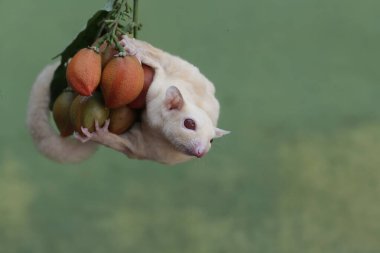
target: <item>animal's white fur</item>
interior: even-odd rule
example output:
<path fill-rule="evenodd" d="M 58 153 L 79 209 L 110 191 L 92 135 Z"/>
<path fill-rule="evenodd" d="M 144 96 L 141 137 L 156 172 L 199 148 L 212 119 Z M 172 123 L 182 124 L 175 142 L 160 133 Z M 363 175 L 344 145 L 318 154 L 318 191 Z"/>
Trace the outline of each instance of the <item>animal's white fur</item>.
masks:
<path fill-rule="evenodd" d="M 108 132 L 107 125 L 91 134 L 87 133 L 89 142 L 83 144 L 68 138 L 64 139 L 60 138 L 51 128 L 48 121 L 49 85 L 56 65 L 47 67 L 40 75 L 33 87 L 29 105 L 28 118 L 28 124 L 32 137 L 42 153 L 55 160 L 62 162 L 75 162 L 87 158 L 95 149 L 93 141 L 99 143 L 126 154 L 130 158 L 147 159 L 167 164 L 174 164 L 186 161 L 198 154 L 204 155 L 210 148 L 210 139 L 220 137 L 229 132 L 216 128 L 219 112 L 219 104 L 215 96 L 215 90 L 213 84 L 201 74 L 198 68 L 178 57 L 169 54 L 145 42 L 124 37 L 123 42 L 127 50 L 132 53 L 136 53 L 142 62 L 154 68 L 155 72 L 154 78 L 147 95 L 147 106 L 143 113 L 141 122 L 136 124 L 126 133 L 120 136 Z M 187 117 L 195 120 L 197 124 L 196 132 L 183 127 L 183 122 Z"/>

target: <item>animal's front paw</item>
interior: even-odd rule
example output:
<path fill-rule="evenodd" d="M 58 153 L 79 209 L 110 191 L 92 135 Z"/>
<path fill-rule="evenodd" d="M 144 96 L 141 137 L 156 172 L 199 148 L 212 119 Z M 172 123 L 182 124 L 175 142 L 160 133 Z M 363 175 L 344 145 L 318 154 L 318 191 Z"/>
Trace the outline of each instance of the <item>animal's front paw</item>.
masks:
<path fill-rule="evenodd" d="M 81 130 L 84 135 L 84 136 L 81 135 L 76 132 L 74 133 L 74 137 L 83 143 L 90 141 L 102 142 L 102 139 L 109 133 L 108 129 L 110 122 L 109 118 L 105 123 L 103 127 L 100 127 L 98 121 L 95 121 L 95 132 L 91 133 L 87 128 L 81 127 Z"/>
<path fill-rule="evenodd" d="M 135 56 L 139 61 L 141 63 L 143 58 L 144 58 L 143 50 L 139 48 L 136 44 L 136 40 L 133 38 L 129 38 L 128 35 L 125 35 L 121 38 L 123 38 L 120 42 L 125 49 L 129 55 Z"/>
<path fill-rule="evenodd" d="M 74 138 L 78 140 L 83 143 L 85 143 L 91 140 L 92 137 L 91 136 L 90 137 L 91 133 L 90 134 L 87 128 L 82 128 L 81 127 L 82 131 L 85 135 L 84 137 L 80 134 L 78 132 L 74 132 Z M 83 130 L 84 130 L 86 131 L 83 132 Z"/>
<path fill-rule="evenodd" d="M 101 127 L 99 126 L 99 122 L 97 121 L 95 121 L 95 127 L 96 131 L 95 134 L 97 137 L 101 137 L 109 133 L 109 130 L 108 130 L 110 123 L 110 119 L 107 119 L 103 127 Z"/>

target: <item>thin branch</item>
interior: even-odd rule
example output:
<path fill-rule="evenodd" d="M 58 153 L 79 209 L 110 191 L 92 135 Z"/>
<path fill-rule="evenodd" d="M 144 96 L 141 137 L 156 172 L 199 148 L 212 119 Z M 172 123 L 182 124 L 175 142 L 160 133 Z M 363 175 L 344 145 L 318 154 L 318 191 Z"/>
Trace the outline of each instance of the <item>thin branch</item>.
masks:
<path fill-rule="evenodd" d="M 134 25 L 133 30 L 133 37 L 136 38 L 137 38 L 138 24 L 138 0 L 134 0 L 133 9 L 133 21 Z"/>

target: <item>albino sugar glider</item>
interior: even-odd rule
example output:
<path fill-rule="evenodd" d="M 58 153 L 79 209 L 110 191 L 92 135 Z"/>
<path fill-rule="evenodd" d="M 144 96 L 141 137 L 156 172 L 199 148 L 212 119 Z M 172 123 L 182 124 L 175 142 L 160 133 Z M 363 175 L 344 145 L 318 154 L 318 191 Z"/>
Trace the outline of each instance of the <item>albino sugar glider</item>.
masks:
<path fill-rule="evenodd" d="M 90 133 L 85 129 L 81 130 L 86 134 L 85 138 L 75 135 L 76 138 L 63 138 L 59 136 L 49 123 L 50 113 L 48 108 L 50 97 L 50 84 L 57 65 L 49 65 L 41 72 L 32 88 L 28 110 L 27 124 L 31 135 L 38 149 L 49 158 L 62 163 L 70 163 L 79 162 L 86 159 L 95 152 L 98 143 L 109 147 L 125 154 L 130 158 L 151 160 L 166 164 L 175 164 L 184 162 L 194 157 L 200 158 L 210 150 L 212 139 L 220 137 L 230 132 L 217 128 L 217 122 L 219 114 L 219 104 L 215 96 L 215 89 L 212 83 L 194 66 L 181 58 L 169 54 L 145 42 L 124 36 L 121 42 L 130 54 L 136 55 L 142 63 L 152 67 L 155 73 L 154 78 L 148 91 L 146 101 L 146 108 L 142 114 L 141 122 L 135 123 L 131 129 L 122 135 L 116 135 L 108 131 L 109 119 L 103 127 L 96 126 L 96 132 Z"/>

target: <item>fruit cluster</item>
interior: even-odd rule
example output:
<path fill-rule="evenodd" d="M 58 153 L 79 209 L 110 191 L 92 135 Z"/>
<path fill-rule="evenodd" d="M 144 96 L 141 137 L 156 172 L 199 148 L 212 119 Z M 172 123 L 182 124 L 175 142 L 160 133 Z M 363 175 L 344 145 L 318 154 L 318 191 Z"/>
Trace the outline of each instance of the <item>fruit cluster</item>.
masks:
<path fill-rule="evenodd" d="M 66 137 L 72 135 L 75 130 L 78 134 L 83 134 L 81 128 L 86 128 L 91 132 L 95 131 L 95 126 L 96 122 L 102 127 L 108 118 L 110 120 L 109 131 L 117 134 L 121 134 L 128 130 L 136 120 L 137 110 L 145 108 L 146 94 L 153 77 L 153 69 L 148 66 L 141 64 L 135 56 L 120 56 L 115 49 L 111 47 L 104 46 L 99 49 L 94 47 L 90 48 L 85 48 L 78 51 L 67 65 L 66 76 L 69 85 L 72 89 L 65 90 L 55 101 L 53 107 L 53 117 L 62 137 Z"/>

